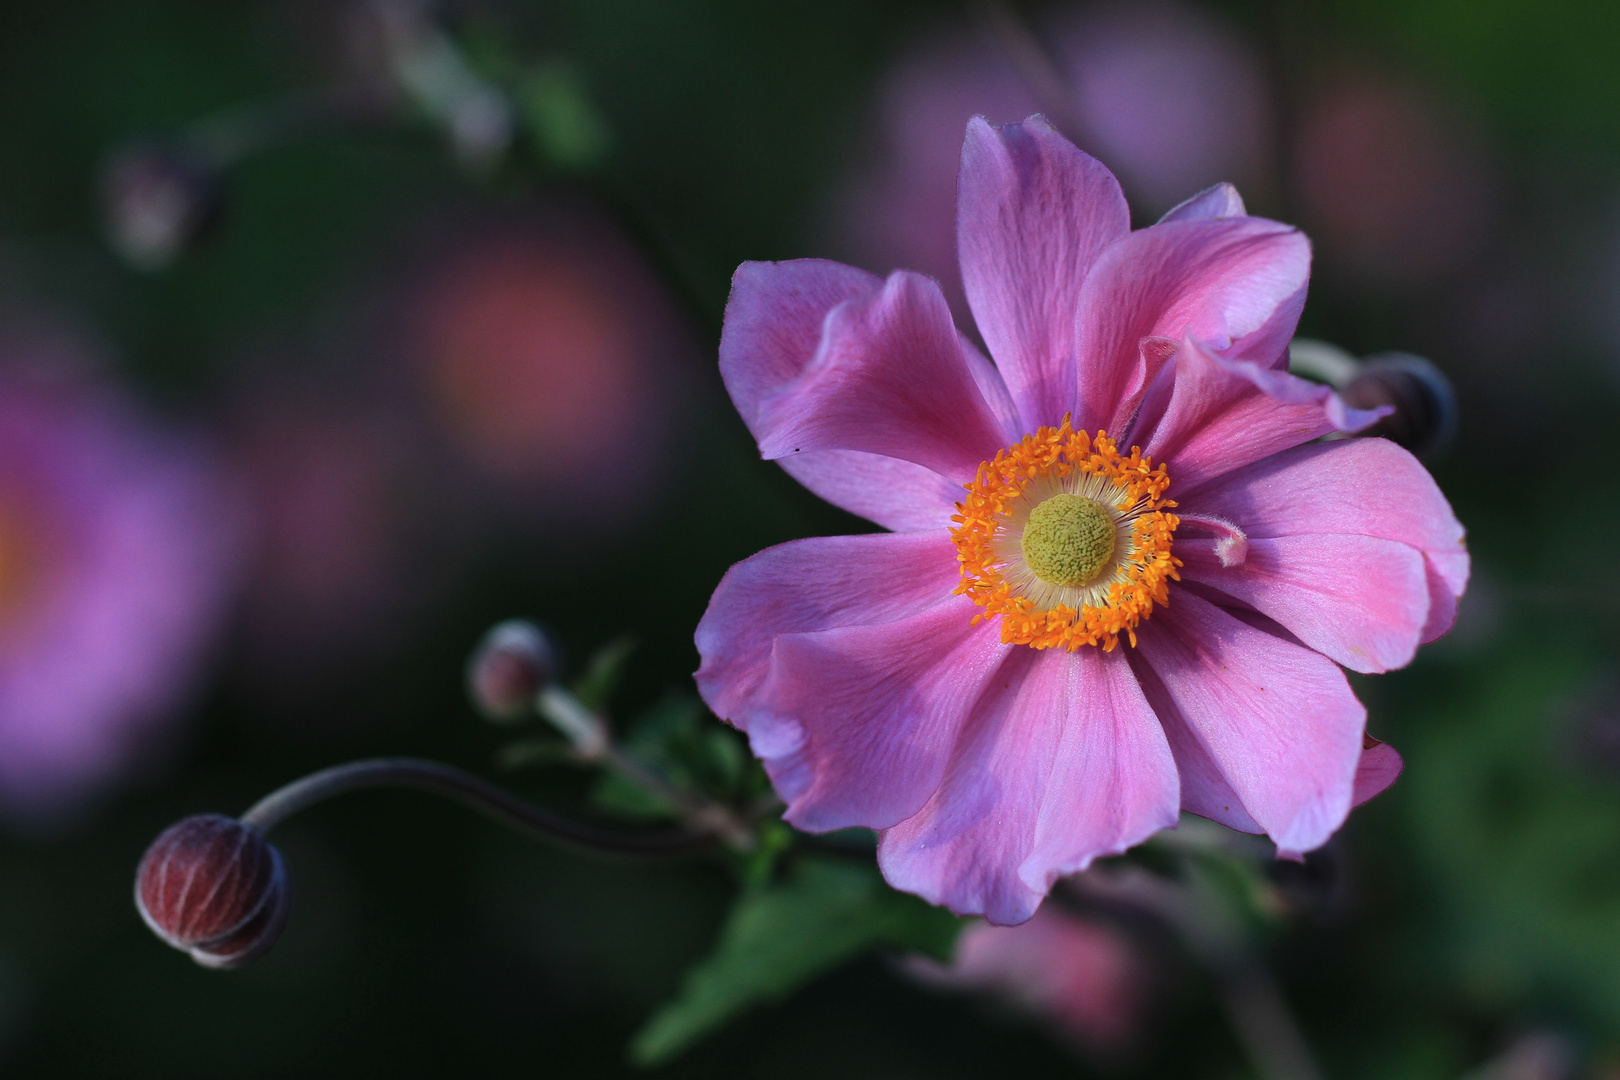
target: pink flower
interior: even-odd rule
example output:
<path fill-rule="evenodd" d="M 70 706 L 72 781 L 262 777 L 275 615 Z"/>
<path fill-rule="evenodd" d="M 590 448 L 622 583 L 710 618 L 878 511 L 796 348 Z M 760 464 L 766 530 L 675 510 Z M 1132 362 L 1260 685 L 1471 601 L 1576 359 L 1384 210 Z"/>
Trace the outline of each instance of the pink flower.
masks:
<path fill-rule="evenodd" d="M 1460 527 L 1432 479 L 1409 453 L 1384 440 L 1312 441 L 1377 419 L 1282 369 L 1309 278 L 1309 244 L 1295 229 L 1246 215 L 1234 189 L 1217 185 L 1135 233 L 1113 175 L 1036 118 L 1001 128 L 970 122 L 960 170 L 958 240 L 963 282 L 993 366 L 955 328 L 936 282 L 902 270 L 885 279 L 823 260 L 744 264 L 736 274 L 720 349 L 722 377 L 762 450 L 817 494 L 894 532 L 796 541 L 764 551 L 728 572 L 697 631 L 700 691 L 716 713 L 748 733 L 797 826 L 812 832 L 859 826 L 880 830 L 879 863 L 893 886 L 1003 925 L 1028 920 L 1055 879 L 1175 824 L 1182 809 L 1273 839 L 1284 854 L 1313 850 L 1399 771 L 1399 756 L 1364 737 L 1365 714 L 1338 665 L 1367 673 L 1398 667 L 1450 627 L 1469 570 Z"/>
<path fill-rule="evenodd" d="M 194 684 L 228 603 L 236 565 L 239 516 L 214 465 L 196 448 L 155 429 L 139 414 L 112 395 L 78 386 L 42 386 L 9 375 L 0 381 L 0 729 L 0 810 L 32 817 L 65 813 L 142 758 L 150 758 Z"/>
<path fill-rule="evenodd" d="M 1000 927 L 977 923 L 963 929 L 948 967 L 923 956 L 906 956 L 904 969 L 919 981 L 942 989 L 988 991 L 1048 1021 L 1059 1033 L 1089 1050 L 1119 1052 L 1138 1034 L 1151 980 L 1146 956 L 1124 932 L 1102 921 L 1045 907 L 1018 927 Z"/>

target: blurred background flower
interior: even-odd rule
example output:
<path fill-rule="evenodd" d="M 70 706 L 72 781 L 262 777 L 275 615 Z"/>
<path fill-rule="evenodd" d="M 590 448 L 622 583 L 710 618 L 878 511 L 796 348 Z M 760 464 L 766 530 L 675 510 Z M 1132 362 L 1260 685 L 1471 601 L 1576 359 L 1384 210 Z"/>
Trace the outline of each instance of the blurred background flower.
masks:
<path fill-rule="evenodd" d="M 171 732 L 216 645 L 235 576 L 240 535 L 239 507 L 218 465 L 194 439 L 162 430 L 115 387 L 64 374 L 25 345 L 11 346 L 0 380 L 0 741 L 0 804 L 16 816 L 49 818 L 76 809 L 103 786 L 172 748 Z"/>
<path fill-rule="evenodd" d="M 960 322 L 968 324 L 955 253 L 956 174 L 966 122 L 978 114 L 999 125 L 1041 112 L 1116 173 L 1143 225 L 1186 198 L 1219 181 L 1235 182 L 1247 195 L 1266 194 L 1274 183 L 1272 153 L 1273 105 L 1258 51 L 1208 9 L 1157 0 L 1146 4 L 1054 5 L 1027 25 L 1006 9 L 989 8 L 990 15 L 921 31 L 884 73 L 873 105 L 868 153 L 844 182 L 829 212 L 831 239 L 846 260 L 881 273 L 897 267 L 921 270 L 942 281 Z"/>
<path fill-rule="evenodd" d="M 1152 959 L 1124 928 L 1099 918 L 1071 912 L 1060 901 L 1043 906 L 1031 920 L 1013 928 L 976 923 L 963 931 L 949 966 L 923 957 L 908 957 L 903 968 L 921 983 L 946 990 L 976 992 L 1022 1011 L 1047 1024 L 1084 1053 L 1105 1060 L 1122 1060 L 1142 1035 L 1155 982 Z"/>
<path fill-rule="evenodd" d="M 577 197 L 553 196 L 525 211 L 442 226 L 414 274 L 397 292 L 399 348 L 414 374 L 420 401 L 449 454 L 514 515 L 543 524 L 562 547 L 618 527 L 657 500 L 657 481 L 665 475 L 692 350 L 665 290 L 627 239 L 601 212 Z"/>

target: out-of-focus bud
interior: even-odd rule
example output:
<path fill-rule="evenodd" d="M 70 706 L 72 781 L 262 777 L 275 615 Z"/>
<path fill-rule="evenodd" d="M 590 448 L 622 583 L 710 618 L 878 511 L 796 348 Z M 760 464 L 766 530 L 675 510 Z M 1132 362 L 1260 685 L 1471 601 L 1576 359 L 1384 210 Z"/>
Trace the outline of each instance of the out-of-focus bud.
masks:
<path fill-rule="evenodd" d="M 208 231 L 218 220 L 223 206 L 221 181 L 216 171 L 180 146 L 159 142 L 135 143 L 114 153 L 103 169 L 101 194 L 109 241 L 116 251 L 134 267 L 147 272 L 163 269 Z"/>
<path fill-rule="evenodd" d="M 1385 437 L 1421 456 L 1431 456 L 1447 449 L 1455 437 L 1458 411 L 1454 392 L 1448 379 L 1429 360 L 1410 354 L 1392 352 L 1369 357 L 1357 373 L 1341 390 L 1341 396 L 1351 407 L 1367 409 L 1388 405 L 1395 411 L 1361 434 Z"/>
<path fill-rule="evenodd" d="M 241 966 L 263 954 L 275 943 L 285 924 L 290 905 L 287 879 L 280 854 L 257 830 L 224 815 L 206 814 L 188 817 L 163 832 L 146 851 L 137 871 L 135 901 L 144 922 L 165 942 L 188 953 L 201 966 L 224 969 Z"/>
<path fill-rule="evenodd" d="M 1459 412 L 1454 390 L 1445 375 L 1430 361 L 1409 353 L 1387 352 L 1359 360 L 1339 347 L 1320 341 L 1298 337 L 1289 345 L 1289 371 L 1335 387 L 1347 405 L 1361 410 L 1389 406 L 1393 412 L 1359 435 L 1387 438 L 1420 456 L 1432 457 L 1448 449 L 1455 437 Z"/>
<path fill-rule="evenodd" d="M 559 666 L 558 653 L 543 630 L 529 621 L 513 619 L 500 623 L 489 631 L 470 657 L 467 670 L 468 692 L 475 706 L 490 720 L 512 721 L 533 713 L 537 694 L 555 679 Z"/>
<path fill-rule="evenodd" d="M 510 146 L 515 131 L 511 106 L 505 95 L 476 72 L 449 36 L 430 17 L 427 5 L 416 0 L 373 0 L 370 6 L 382 35 L 391 75 L 415 106 L 446 130 L 459 159 L 470 168 L 483 169 L 498 163 Z"/>

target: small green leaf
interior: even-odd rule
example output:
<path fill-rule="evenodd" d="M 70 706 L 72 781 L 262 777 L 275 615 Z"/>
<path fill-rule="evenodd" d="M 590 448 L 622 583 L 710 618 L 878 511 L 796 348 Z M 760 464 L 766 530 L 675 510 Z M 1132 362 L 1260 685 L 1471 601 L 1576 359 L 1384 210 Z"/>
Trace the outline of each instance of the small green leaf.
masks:
<path fill-rule="evenodd" d="M 603 710 L 622 679 L 628 660 L 638 645 L 635 639 L 627 636 L 614 639 L 596 651 L 572 689 L 576 698 L 589 709 L 599 711 Z"/>
<path fill-rule="evenodd" d="M 496 754 L 496 767 L 502 771 L 511 771 L 560 763 L 577 763 L 573 745 L 553 736 L 543 736 L 513 741 L 502 747 Z"/>
<path fill-rule="evenodd" d="M 749 887 L 763 886 L 769 881 L 777 865 L 780 856 L 793 847 L 794 831 L 780 819 L 761 821 L 757 833 L 760 842 L 754 850 L 740 856 L 740 871 L 744 884 Z"/>
<path fill-rule="evenodd" d="M 740 1012 L 757 1005 L 782 1000 L 801 985 L 872 948 L 889 947 L 923 951 L 938 958 L 948 958 L 961 922 L 954 915 L 889 888 L 871 862 L 808 856 L 800 860 L 788 880 L 743 890 L 729 915 L 714 953 L 690 969 L 677 998 L 658 1011 L 632 1040 L 631 1057 L 641 1066 L 666 1062 Z"/>
<path fill-rule="evenodd" d="M 533 68 L 524 77 L 518 90 L 524 123 L 546 161 L 567 169 L 584 170 L 597 165 L 607 153 L 611 141 L 606 123 L 587 94 L 576 72 L 567 63 L 550 63 Z"/>
<path fill-rule="evenodd" d="M 598 807 L 615 814 L 634 819 L 663 819 L 675 816 L 673 809 L 662 799 L 647 789 L 617 773 L 605 772 L 591 791 L 591 799 Z"/>

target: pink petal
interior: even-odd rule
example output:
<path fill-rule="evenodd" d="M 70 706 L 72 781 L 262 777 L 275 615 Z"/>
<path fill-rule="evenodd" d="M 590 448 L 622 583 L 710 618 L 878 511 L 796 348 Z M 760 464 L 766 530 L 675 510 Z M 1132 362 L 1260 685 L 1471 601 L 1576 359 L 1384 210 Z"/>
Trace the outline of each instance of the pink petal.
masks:
<path fill-rule="evenodd" d="M 818 832 L 847 827 L 888 828 L 916 813 L 939 786 L 965 720 L 1014 646 L 1001 644 L 993 619 L 969 625 L 980 609 L 965 597 L 951 597 L 924 611 L 896 622 L 777 637 L 767 678 L 735 721 L 749 732 L 751 744 L 788 807 L 785 819 L 806 831 Z"/>
<path fill-rule="evenodd" d="M 911 461 L 964 484 L 972 479 L 979 464 L 1007 445 L 999 421 L 979 390 L 942 293 L 936 282 L 915 273 L 896 271 L 878 293 L 844 302 L 829 312 L 819 350 L 800 376 L 761 400 L 756 423 L 761 452 L 766 458 L 781 458 L 804 452 L 841 449 L 880 454 Z"/>
<path fill-rule="evenodd" d="M 1163 215 L 1159 222 L 1202 220 L 1246 216 L 1245 204 L 1237 190 L 1232 184 L 1223 182 L 1216 184 L 1179 204 Z"/>
<path fill-rule="evenodd" d="M 725 385 L 744 421 L 758 438 L 759 403 L 801 375 L 820 345 L 826 318 L 830 310 L 847 301 L 872 296 L 883 288 L 883 278 L 866 271 L 824 259 L 805 259 L 782 262 L 744 262 L 735 272 L 725 314 L 719 353 L 720 369 Z"/>
<path fill-rule="evenodd" d="M 1403 760 L 1393 747 L 1368 736 L 1364 740 L 1364 747 L 1359 762 L 1353 788 L 1352 805 L 1358 807 L 1381 793 L 1394 783 L 1404 766 Z"/>
<path fill-rule="evenodd" d="M 1129 233 L 1129 211 L 1119 185 L 1107 168 L 1072 145 L 1038 116 L 996 129 L 980 117 L 970 120 L 962 153 L 958 201 L 958 248 L 965 290 L 978 327 L 1023 416 L 1025 430 L 1060 422 L 1075 393 L 1074 318 L 1085 277 L 1103 250 Z"/>
<path fill-rule="evenodd" d="M 1422 554 L 1404 543 L 1365 536 L 1329 534 L 1249 539 L 1242 564 L 1223 567 L 1216 551 L 1217 540 L 1178 540 L 1174 550 L 1184 561 L 1183 578 L 1211 585 L 1276 621 L 1307 645 L 1356 672 L 1383 672 L 1410 663 L 1429 615 L 1429 592 Z"/>
<path fill-rule="evenodd" d="M 892 885 L 963 914 L 984 914 L 993 924 L 1015 924 L 1030 918 L 1058 876 L 1084 869 L 1095 857 L 1120 852 L 1177 821 L 1179 794 L 1175 765 L 1163 732 L 1123 654 L 1088 648 L 1073 653 L 1016 648 L 963 730 L 944 780 L 920 812 L 885 832 L 879 847 L 880 865 Z"/>
<path fill-rule="evenodd" d="M 695 642 L 703 664 L 695 676 L 700 693 L 718 717 L 741 723 L 748 703 L 766 676 L 774 641 L 780 634 L 818 631 L 841 626 L 889 622 L 911 616 L 949 596 L 959 579 L 956 551 L 948 535 L 942 530 L 926 534 L 882 534 L 802 539 L 769 548 L 732 567 L 719 584 L 696 631 Z"/>
<path fill-rule="evenodd" d="M 963 495 L 963 486 L 925 467 L 883 455 L 841 450 L 830 450 L 794 455 L 777 462 L 797 481 L 825 501 L 895 532 L 945 529 L 951 526 L 950 518 Z"/>
<path fill-rule="evenodd" d="M 1178 770 L 1181 796 L 1181 808 L 1185 811 L 1210 819 L 1237 831 L 1254 834 L 1264 833 L 1262 827 L 1253 820 L 1209 753 L 1198 740 L 1193 731 L 1184 724 L 1166 722 L 1161 718 L 1175 715 L 1175 707 L 1161 681 L 1143 657 L 1140 649 L 1134 649 L 1128 654 L 1145 694 L 1161 721 Z"/>
<path fill-rule="evenodd" d="M 1469 556 L 1464 552 L 1425 552 L 1425 563 L 1430 599 L 1430 609 L 1428 619 L 1422 631 L 1421 642 L 1425 644 L 1438 639 L 1451 629 L 1457 616 L 1458 603 L 1467 583 L 1469 572 Z"/>
<path fill-rule="evenodd" d="M 1169 606 L 1138 628 L 1141 655 L 1157 677 L 1163 693 L 1151 699 L 1175 749 L 1178 741 L 1194 741 L 1240 799 L 1243 808 L 1285 853 L 1302 853 L 1322 845 L 1347 816 L 1361 745 L 1366 712 L 1353 695 L 1341 670 L 1325 657 L 1244 623 L 1185 589 L 1177 589 Z"/>
<path fill-rule="evenodd" d="M 1178 489 L 1195 487 L 1215 477 L 1334 431 L 1360 431 L 1384 415 L 1379 411 L 1350 409 L 1330 387 L 1305 380 L 1255 362 L 1223 356 L 1189 337 L 1176 351 L 1172 368 L 1160 377 L 1172 380 L 1167 404 L 1146 442 L 1145 453 L 1155 461 L 1166 464 Z M 1298 311 L 1285 304 L 1287 332 L 1291 333 Z"/>
<path fill-rule="evenodd" d="M 1464 531 L 1430 474 L 1409 452 L 1382 438 L 1363 438 L 1307 445 L 1284 451 L 1190 492 L 1177 487 L 1172 490 L 1188 514 L 1208 514 L 1234 522 L 1251 538 L 1334 533 L 1370 536 L 1399 541 L 1423 551 L 1451 597 L 1459 596 L 1467 583 L 1469 560 L 1463 545 Z"/>
<path fill-rule="evenodd" d="M 1080 296 L 1078 327 L 1079 396 L 1075 403 L 1074 427 L 1122 432 L 1154 376 L 1140 345 L 1152 336 L 1180 341 L 1191 336 L 1221 351 L 1230 347 L 1246 359 L 1258 359 L 1241 339 L 1258 331 L 1281 352 L 1309 274 L 1309 243 L 1295 230 L 1264 219 L 1245 217 L 1162 223 L 1130 234 L 1103 253 L 1087 278 Z M 1282 307 L 1286 329 L 1273 321 Z"/>
<path fill-rule="evenodd" d="M 758 419 L 760 401 L 799 377 L 818 350 L 828 312 L 845 301 L 877 294 L 884 287 L 881 277 L 828 260 L 806 259 L 787 262 L 751 262 L 742 264 L 734 276 L 719 349 L 721 375 L 740 414 L 757 440 L 761 435 Z M 904 530 L 946 525 L 961 493 L 960 485 L 909 461 L 847 451 L 835 450 L 794 456 L 780 463 L 795 479 L 827 501 L 893 530 Z"/>

